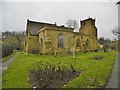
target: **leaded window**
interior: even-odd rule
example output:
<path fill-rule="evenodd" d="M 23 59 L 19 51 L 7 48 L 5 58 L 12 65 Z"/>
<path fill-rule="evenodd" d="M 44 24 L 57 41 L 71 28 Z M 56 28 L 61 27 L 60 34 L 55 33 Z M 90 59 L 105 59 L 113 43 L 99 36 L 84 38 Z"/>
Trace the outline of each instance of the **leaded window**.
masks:
<path fill-rule="evenodd" d="M 61 32 L 58 36 L 58 48 L 63 48 L 64 47 L 63 42 L 63 36 Z"/>

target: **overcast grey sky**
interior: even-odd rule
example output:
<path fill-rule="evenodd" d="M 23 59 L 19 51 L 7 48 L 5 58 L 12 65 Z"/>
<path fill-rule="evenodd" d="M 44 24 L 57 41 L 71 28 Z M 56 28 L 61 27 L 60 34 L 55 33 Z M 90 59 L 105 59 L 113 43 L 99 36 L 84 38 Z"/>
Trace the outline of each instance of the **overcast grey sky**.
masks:
<path fill-rule="evenodd" d="M 98 33 L 99 37 L 103 37 L 112 39 L 116 37 L 112 34 L 111 30 L 117 26 L 118 26 L 118 7 L 115 2 L 3 2 L 2 5 L 2 31 L 7 31 L 5 30 L 14 31 L 25 31 L 26 25 L 26 20 L 28 19 L 40 22 L 55 23 L 55 22 L 59 25 L 64 25 L 68 19 L 75 19 L 79 22 L 81 20 L 87 19 L 89 16 L 93 18 L 96 18 L 96 25 L 98 29 Z"/>

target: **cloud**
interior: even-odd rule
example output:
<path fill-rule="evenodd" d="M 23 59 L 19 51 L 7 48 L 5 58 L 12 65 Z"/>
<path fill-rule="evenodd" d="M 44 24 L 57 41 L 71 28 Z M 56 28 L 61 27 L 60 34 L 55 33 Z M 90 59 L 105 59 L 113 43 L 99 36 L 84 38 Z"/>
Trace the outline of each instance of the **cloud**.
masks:
<path fill-rule="evenodd" d="M 28 19 L 37 21 L 41 21 L 46 22 L 53 23 L 57 22 L 58 25 L 62 25 L 66 23 L 67 19 L 75 19 L 79 22 L 81 18 L 82 20 L 87 18 L 90 16 L 94 18 L 96 18 L 96 25 L 98 29 L 99 36 L 103 36 L 109 38 L 114 38 L 114 36 L 111 31 L 114 27 L 118 25 L 118 21 L 117 23 L 118 17 L 118 10 L 116 5 L 113 1 L 112 3 L 108 2 L 87 2 L 88 3 L 82 2 L 14 2 L 8 3 L 10 2 L 4 2 L 6 3 L 2 3 L 2 13 L 3 17 L 2 21 L 3 31 L 7 30 L 14 31 L 25 31 L 26 25 L 26 20 Z"/>

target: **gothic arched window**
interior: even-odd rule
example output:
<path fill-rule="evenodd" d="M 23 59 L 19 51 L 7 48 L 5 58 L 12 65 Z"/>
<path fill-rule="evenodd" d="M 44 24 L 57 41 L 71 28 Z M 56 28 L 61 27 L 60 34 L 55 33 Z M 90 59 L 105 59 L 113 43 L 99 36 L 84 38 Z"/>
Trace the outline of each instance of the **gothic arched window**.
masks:
<path fill-rule="evenodd" d="M 80 40 L 78 38 L 76 42 L 76 47 L 80 47 Z"/>
<path fill-rule="evenodd" d="M 61 32 L 58 36 L 58 48 L 63 48 L 63 36 Z"/>

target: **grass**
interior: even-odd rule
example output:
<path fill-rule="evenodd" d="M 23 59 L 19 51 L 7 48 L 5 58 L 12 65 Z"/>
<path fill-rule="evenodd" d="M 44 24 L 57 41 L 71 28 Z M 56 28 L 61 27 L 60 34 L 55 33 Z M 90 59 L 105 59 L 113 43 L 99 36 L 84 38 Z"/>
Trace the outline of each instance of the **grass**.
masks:
<path fill-rule="evenodd" d="M 90 52 L 85 54 L 83 53 L 77 53 L 76 58 L 77 59 L 72 59 L 72 56 L 66 56 L 58 55 L 56 59 L 53 55 L 41 55 L 37 57 L 36 55 L 31 54 L 25 55 L 24 53 L 20 53 L 17 59 L 10 65 L 9 69 L 3 72 L 3 84 L 2 82 L 3 88 L 27 88 L 29 87 L 28 78 L 28 71 L 33 67 L 38 67 L 40 66 L 35 64 L 41 62 L 47 63 L 45 62 L 47 62 L 51 64 L 51 65 L 53 64 L 57 65 L 60 61 L 63 67 L 65 64 L 66 66 L 72 63 L 77 71 L 82 71 L 82 72 L 79 77 L 78 77 L 70 82 L 64 85 L 62 88 L 93 88 L 91 87 L 96 88 L 96 87 L 99 88 L 104 87 L 104 85 L 105 85 L 111 70 L 116 57 L 116 52 L 112 51 L 111 51 L 107 53 L 103 52 Z M 100 56 L 105 57 L 101 60 L 96 60 L 90 59 L 97 56 Z"/>
<path fill-rule="evenodd" d="M 3 61 L 3 63 L 7 61 L 17 53 L 16 51 L 13 51 L 11 54 L 3 58 L 2 63 Z"/>

